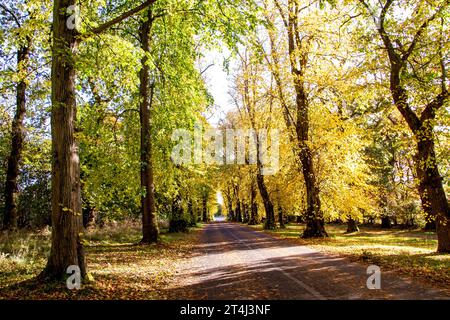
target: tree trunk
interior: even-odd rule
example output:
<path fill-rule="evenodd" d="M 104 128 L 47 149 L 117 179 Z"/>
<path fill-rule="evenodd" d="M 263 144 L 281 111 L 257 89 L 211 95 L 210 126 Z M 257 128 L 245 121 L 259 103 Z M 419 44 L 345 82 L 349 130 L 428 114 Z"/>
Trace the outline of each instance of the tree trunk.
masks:
<path fill-rule="evenodd" d="M 230 200 L 227 201 L 228 213 L 228 217 L 227 217 L 229 221 L 234 221 L 234 213 L 232 205 L 232 201 Z"/>
<path fill-rule="evenodd" d="M 87 204 L 85 208 L 83 210 L 83 225 L 85 229 L 90 229 L 95 227 L 97 215 L 98 213 L 95 207 L 92 207 L 90 203 L 88 201 Z"/>
<path fill-rule="evenodd" d="M 404 68 L 406 68 L 411 52 L 404 53 L 401 55 L 397 52 L 389 34 L 386 31 L 382 23 L 378 29 L 379 34 L 382 39 L 390 61 L 390 90 L 394 101 L 397 108 L 414 134 L 417 145 L 417 152 L 415 158 L 415 164 L 419 183 L 418 188 L 422 203 L 422 207 L 428 216 L 435 217 L 438 242 L 438 252 L 450 252 L 450 213 L 448 201 L 443 186 L 442 178 L 439 172 L 436 159 L 433 126 L 433 121 L 436 117 L 436 113 L 444 104 L 449 95 L 446 82 L 445 67 L 442 66 L 441 93 L 428 101 L 430 101 L 419 115 L 410 107 L 408 92 L 402 84 L 401 74 Z"/>
<path fill-rule="evenodd" d="M 436 219 L 435 221 L 434 217 L 426 217 L 426 223 L 423 229 L 425 231 L 436 231 Z"/>
<path fill-rule="evenodd" d="M 241 207 L 241 203 L 239 197 L 237 197 L 236 214 L 236 222 L 242 222 L 242 216 Z"/>
<path fill-rule="evenodd" d="M 257 192 L 254 179 L 252 178 L 250 194 L 251 198 L 251 208 L 250 219 L 248 224 L 251 225 L 255 225 L 259 223 L 258 214 L 258 208 L 256 200 Z"/>
<path fill-rule="evenodd" d="M 82 229 L 82 216 L 79 155 L 78 145 L 75 138 L 76 112 L 76 95 L 75 82 L 76 78 L 75 65 L 75 57 L 79 39 L 77 28 L 69 28 L 67 22 L 72 14 L 67 8 L 77 6 L 77 0 L 53 0 L 52 37 L 52 69 L 51 73 L 52 95 L 51 127 L 52 143 L 52 236 L 50 253 L 47 264 L 40 277 L 50 279 L 61 279 L 66 276 L 67 266 L 76 265 L 80 268 L 82 278 L 86 277 L 86 265 L 84 251 L 80 237 Z M 153 4 L 154 0 L 147 0 L 146 2 L 105 23 L 90 31 L 96 34 L 100 33 L 136 13 Z"/>
<path fill-rule="evenodd" d="M 203 213 L 202 216 L 202 221 L 205 223 L 209 222 L 208 211 L 207 204 L 208 200 L 208 196 L 207 195 L 203 195 L 202 202 Z"/>
<path fill-rule="evenodd" d="M 352 218 L 348 218 L 347 223 L 347 229 L 346 233 L 360 232 L 359 231 L 359 229 L 357 221 Z"/>
<path fill-rule="evenodd" d="M 274 209 L 274 208 L 265 184 L 263 175 L 261 174 L 259 169 L 258 168 L 257 179 L 256 177 L 258 187 L 262 198 L 263 200 L 264 207 L 265 209 L 266 217 L 264 225 L 264 229 L 268 230 L 272 230 L 276 228 L 275 222 Z"/>
<path fill-rule="evenodd" d="M 389 216 L 385 215 L 384 214 L 381 218 L 381 228 L 388 229 L 392 227 L 391 222 L 391 220 Z"/>
<path fill-rule="evenodd" d="M 421 199 L 423 209 L 428 217 L 436 217 L 436 229 L 438 240 L 438 252 L 450 252 L 450 211 L 446 195 L 443 186 L 441 176 L 438 169 L 434 147 L 434 142 L 432 132 L 427 132 L 417 144 L 418 148 L 416 156 L 416 169 L 419 182 L 419 192 Z"/>
<path fill-rule="evenodd" d="M 306 193 L 307 207 L 305 216 L 306 222 L 306 227 L 302 235 L 303 238 L 320 237 L 327 237 L 328 235 L 325 229 L 325 224 L 321 207 L 318 188 L 316 184 L 316 179 L 310 150 L 307 144 L 308 126 L 309 128 L 308 118 L 307 114 L 305 114 L 297 127 L 297 134 L 299 138 L 300 150 L 299 155 L 302 166 L 302 170 L 306 188 Z"/>
<path fill-rule="evenodd" d="M 172 210 L 171 217 L 169 225 L 169 232 L 173 233 L 184 232 L 188 232 L 189 228 L 188 227 L 188 222 L 186 219 L 184 211 L 182 204 L 182 198 L 180 194 L 178 193 L 173 200 L 172 205 Z"/>
<path fill-rule="evenodd" d="M 51 249 L 46 268 L 41 275 L 46 278 L 61 279 L 66 275 L 67 266 L 75 265 L 80 268 L 82 277 L 86 276 L 86 267 L 84 253 L 80 236 L 82 229 L 82 217 L 78 145 L 75 138 L 76 112 L 75 69 L 75 56 L 77 47 L 76 30 L 67 28 L 66 23 L 68 16 L 66 7 L 77 4 L 75 0 L 55 0 L 53 11 L 53 37 L 52 60 L 52 107 L 51 122 L 52 144 L 52 232 Z"/>
<path fill-rule="evenodd" d="M 150 51 L 150 42 L 149 35 L 153 19 L 151 10 L 147 8 L 147 17 L 141 21 L 139 33 L 141 47 L 145 54 L 141 61 L 140 80 L 140 115 L 141 137 L 141 187 L 144 192 L 141 198 L 142 229 L 143 235 L 141 243 L 152 243 L 157 241 L 159 233 L 157 222 L 155 203 L 152 155 L 151 128 L 151 109 L 154 84 L 149 82 L 149 72 L 148 59 L 147 55 Z"/>
<path fill-rule="evenodd" d="M 196 214 L 195 214 L 192 202 L 192 201 L 189 197 L 188 202 L 188 207 L 187 209 L 190 221 L 189 224 L 190 227 L 192 227 L 196 226 L 197 222 Z"/>
<path fill-rule="evenodd" d="M 5 187 L 5 208 L 3 220 L 3 229 L 16 230 L 18 221 L 16 197 L 18 191 L 17 180 L 19 172 L 19 165 L 22 157 L 23 143 L 25 135 L 25 129 L 23 123 L 26 113 L 26 95 L 27 83 L 25 79 L 29 60 L 29 54 L 31 46 L 31 39 L 27 37 L 27 44 L 19 48 L 17 55 L 17 71 L 21 78 L 16 88 L 16 111 L 12 126 L 11 149 L 8 159 Z"/>
<path fill-rule="evenodd" d="M 257 168 L 256 179 L 257 183 L 264 206 L 266 215 L 266 217 L 264 225 L 264 229 L 268 230 L 272 230 L 276 229 L 274 210 L 274 207 L 269 195 L 264 179 L 264 177 L 261 172 L 263 167 L 260 157 L 261 152 L 259 151 L 261 147 L 258 135 L 256 137 L 256 144 L 258 152 L 257 161 Z M 255 128 L 254 124 L 252 128 Z"/>
<path fill-rule="evenodd" d="M 308 144 L 309 140 L 309 103 L 303 78 L 308 59 L 308 43 L 298 43 L 295 39 L 302 39 L 299 33 L 298 18 L 298 14 L 295 1 L 289 0 L 288 5 L 289 15 L 287 31 L 288 39 L 288 45 L 292 77 L 296 96 L 296 113 L 297 117 L 295 125 L 296 134 L 299 151 L 299 158 L 302 165 L 302 171 L 306 188 L 307 208 L 305 217 L 307 224 L 302 236 L 303 238 L 318 237 L 324 237 L 328 236 L 325 230 L 325 225 L 319 195 L 319 189 L 317 184 L 311 151 Z"/>
<path fill-rule="evenodd" d="M 285 228 L 283 213 L 283 210 L 281 206 L 279 204 L 278 207 L 278 213 L 279 227 L 281 228 Z"/>
<path fill-rule="evenodd" d="M 243 221 L 241 222 L 246 223 L 248 223 L 250 219 L 249 211 L 249 207 L 248 203 L 244 203 L 243 206 Z"/>

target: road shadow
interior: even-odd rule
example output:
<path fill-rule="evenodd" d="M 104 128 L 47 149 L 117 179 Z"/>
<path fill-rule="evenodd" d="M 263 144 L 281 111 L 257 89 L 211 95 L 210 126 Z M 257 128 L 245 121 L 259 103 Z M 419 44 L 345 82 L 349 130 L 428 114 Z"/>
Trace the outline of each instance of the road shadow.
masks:
<path fill-rule="evenodd" d="M 214 300 L 229 299 L 286 299 L 290 300 L 321 299 L 450 299 L 450 294 L 427 286 L 414 280 L 402 278 L 390 271 L 382 271 L 382 289 L 370 291 L 367 287 L 367 271 L 368 263 L 356 263 L 340 256 L 321 253 L 282 239 L 274 238 L 236 224 L 216 223 L 205 230 L 202 237 L 205 242 L 198 245 L 196 250 L 205 253 L 201 263 L 191 262 L 187 267 L 187 274 L 183 273 L 176 285 L 165 289 L 163 295 L 170 299 L 210 299 Z M 232 261 L 238 256 L 240 260 Z"/>

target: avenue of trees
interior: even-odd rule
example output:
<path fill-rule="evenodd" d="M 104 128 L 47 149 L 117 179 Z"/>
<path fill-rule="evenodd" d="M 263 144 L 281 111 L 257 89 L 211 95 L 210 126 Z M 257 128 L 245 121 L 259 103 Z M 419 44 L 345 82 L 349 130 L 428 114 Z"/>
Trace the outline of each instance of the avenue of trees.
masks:
<path fill-rule="evenodd" d="M 142 245 L 158 242 L 160 221 L 167 220 L 171 231 L 183 231 L 201 221 L 208 222 L 218 209 L 232 221 L 254 224 L 263 222 L 266 229 L 283 228 L 287 222 L 305 222 L 303 237 L 328 237 L 326 222 L 346 222 L 349 232 L 358 231 L 358 224 L 379 222 L 385 229 L 395 225 L 425 228 L 438 234 L 438 252 L 450 252 L 450 213 L 447 196 L 449 180 L 450 0 L 388 0 L 333 0 L 116 0 L 4 0 L 0 5 L 0 206 L 3 230 L 11 232 L 21 228 L 51 226 L 52 234 L 51 251 L 41 277 L 47 279 L 63 279 L 69 265 L 78 265 L 85 276 L 88 270 L 83 249 L 83 229 L 103 225 L 111 220 L 138 219 L 142 222 Z M 171 138 L 173 130 L 182 128 L 194 131 L 199 122 L 208 129 L 207 113 L 214 111 L 214 102 L 206 84 L 204 53 L 226 46 L 231 56 L 223 63 L 232 80 L 230 99 L 235 106 L 218 125 L 218 129 L 267 129 L 280 131 L 278 169 L 272 174 L 264 174 L 259 156 L 255 164 L 208 165 L 204 164 L 178 165 L 170 159 L 175 142 Z M 216 196 L 219 191 L 224 198 L 223 206 L 217 206 Z M 275 152 L 272 138 L 267 152 Z M 262 145 L 258 135 L 255 144 Z"/>

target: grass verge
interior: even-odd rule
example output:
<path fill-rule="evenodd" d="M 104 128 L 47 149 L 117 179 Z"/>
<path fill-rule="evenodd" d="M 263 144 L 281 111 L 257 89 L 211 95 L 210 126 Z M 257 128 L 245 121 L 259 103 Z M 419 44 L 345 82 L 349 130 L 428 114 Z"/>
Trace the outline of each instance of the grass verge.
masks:
<path fill-rule="evenodd" d="M 89 272 L 95 280 L 83 284 L 81 290 L 67 290 L 65 282 L 53 283 L 45 283 L 39 282 L 34 279 L 45 266 L 50 247 L 50 232 L 47 228 L 38 232 L 23 231 L 0 234 L 0 299 L 163 299 L 165 290 L 175 274 L 177 264 L 190 255 L 192 246 L 196 243 L 201 225 L 187 233 L 178 233 L 172 234 L 162 231 L 161 240 L 158 244 L 146 245 L 137 244 L 141 237 L 141 229 L 137 224 L 125 223 L 118 226 L 114 226 L 88 231 L 85 236 L 85 249 Z"/>
<path fill-rule="evenodd" d="M 331 224 L 326 226 L 330 238 L 322 239 L 300 239 L 301 235 L 305 225 L 290 224 L 284 229 L 279 229 L 272 231 L 263 231 L 278 237 L 288 239 L 297 243 L 315 248 L 320 251 L 344 256 L 353 261 L 361 261 L 372 264 L 410 276 L 435 283 L 440 286 L 450 287 L 450 254 L 440 254 L 436 252 L 437 246 L 437 240 L 435 232 L 425 232 L 421 230 L 401 230 L 395 229 L 385 230 L 375 227 L 361 227 L 359 232 L 347 234 L 345 225 Z M 263 230 L 262 225 L 251 226 L 257 230 Z"/>

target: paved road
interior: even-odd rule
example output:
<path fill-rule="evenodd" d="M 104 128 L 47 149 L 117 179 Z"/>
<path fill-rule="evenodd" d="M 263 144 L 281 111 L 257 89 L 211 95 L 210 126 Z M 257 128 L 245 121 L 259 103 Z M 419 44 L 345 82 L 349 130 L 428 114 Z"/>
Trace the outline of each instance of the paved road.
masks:
<path fill-rule="evenodd" d="M 381 290 L 368 290 L 366 284 L 368 276 L 366 272 L 368 265 L 353 263 L 341 257 L 321 253 L 311 248 L 294 244 L 237 224 L 221 222 L 209 224 L 202 232 L 201 240 L 196 249 L 194 256 L 181 265 L 174 287 L 169 290 L 169 297 L 176 299 L 336 299 L 450 299 L 449 294 L 413 280 L 402 278 L 393 273 L 381 270 Z"/>

